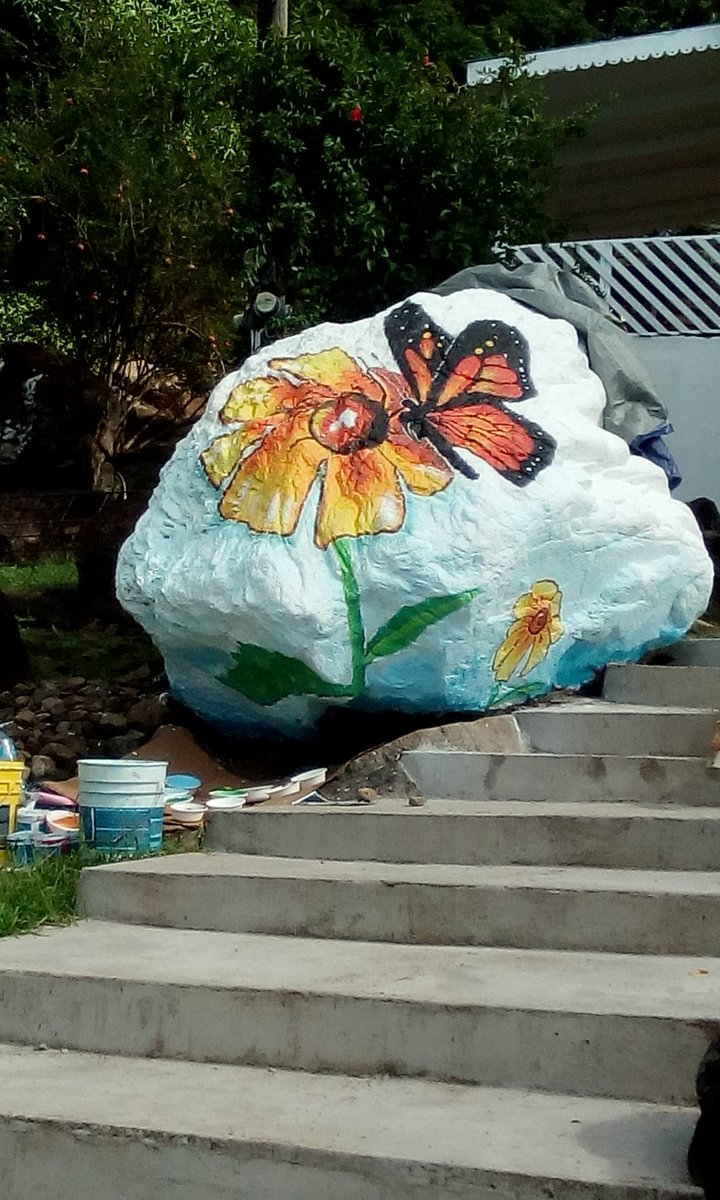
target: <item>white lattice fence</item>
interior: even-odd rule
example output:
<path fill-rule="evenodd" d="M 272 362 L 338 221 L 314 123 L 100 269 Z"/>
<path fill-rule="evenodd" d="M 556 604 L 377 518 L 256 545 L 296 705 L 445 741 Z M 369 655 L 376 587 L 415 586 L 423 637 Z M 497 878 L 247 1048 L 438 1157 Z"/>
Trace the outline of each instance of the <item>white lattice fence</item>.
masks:
<path fill-rule="evenodd" d="M 710 235 L 602 240 L 546 245 L 526 245 L 514 249 L 518 263 L 544 262 L 575 270 L 597 287 L 631 332 L 642 335 L 720 335 L 720 235 Z"/>

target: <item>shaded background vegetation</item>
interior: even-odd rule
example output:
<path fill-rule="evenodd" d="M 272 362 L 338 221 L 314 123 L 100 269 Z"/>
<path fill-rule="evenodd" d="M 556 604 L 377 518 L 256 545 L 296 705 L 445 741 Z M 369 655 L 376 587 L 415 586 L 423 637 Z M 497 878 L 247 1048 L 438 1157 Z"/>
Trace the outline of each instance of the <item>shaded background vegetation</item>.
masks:
<path fill-rule="evenodd" d="M 0 311 L 0 339 L 36 337 L 66 350 L 114 386 L 158 367 L 177 370 L 199 391 L 233 359 L 232 318 L 263 279 L 282 289 L 293 306 L 292 324 L 361 316 L 475 261 L 498 257 L 513 244 L 552 234 L 542 208 L 554 151 L 571 130 L 549 119 L 518 69 L 510 66 L 497 92 L 463 86 L 465 61 L 502 51 L 518 57 L 523 50 L 716 19 L 713 0 L 658 0 L 642 5 L 593 4 L 592 0 L 414 0 L 292 0 L 289 36 L 257 44 L 254 4 L 228 0 L 3 0 L 0 5 L 0 263 L 4 287 Z"/>

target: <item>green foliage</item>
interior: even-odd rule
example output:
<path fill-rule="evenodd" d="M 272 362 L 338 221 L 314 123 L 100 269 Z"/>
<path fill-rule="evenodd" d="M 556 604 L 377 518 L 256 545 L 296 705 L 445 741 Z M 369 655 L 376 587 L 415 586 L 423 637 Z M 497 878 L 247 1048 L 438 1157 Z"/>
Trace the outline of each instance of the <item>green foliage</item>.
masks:
<path fill-rule="evenodd" d="M 69 338 L 57 322 L 46 319 L 43 306 L 38 297 L 18 292 L 0 294 L 0 343 L 5 341 L 18 342 L 35 342 L 62 352 L 71 349 Z"/>
<path fill-rule="evenodd" d="M 22 632 L 23 641 L 30 655 L 33 678 L 38 680 L 59 679 L 79 673 L 89 679 L 105 680 L 111 682 L 122 679 L 137 668 L 148 665 L 155 671 L 162 669 L 162 661 L 147 637 L 140 631 L 109 633 L 104 628 L 78 630 L 64 629 L 43 624 L 35 618 L 18 617 L 18 623 Z"/>
<path fill-rule="evenodd" d="M 10 595 L 15 594 L 26 595 L 51 590 L 69 590 L 77 588 L 78 576 L 75 562 L 69 559 L 53 557 L 47 557 L 34 563 L 14 565 L 0 564 L 0 591 Z"/>
<path fill-rule="evenodd" d="M 85 867 L 106 860 L 90 850 L 79 850 L 72 854 L 47 858 L 31 866 L 11 869 L 0 869 L 0 937 L 20 934 L 48 924 L 58 925 L 70 923 L 77 915 L 77 891 L 80 872 Z"/>
<path fill-rule="evenodd" d="M 516 45 L 527 51 L 538 50 L 580 42 L 666 30 L 718 21 L 719 12 L 716 0 L 528 0 L 443 0 L 337 0 L 329 6 L 358 28 L 371 28 L 379 45 L 390 48 L 416 44 L 426 48 L 431 59 L 447 62 L 461 78 L 465 61 L 506 52 Z"/>
<path fill-rule="evenodd" d="M 552 235 L 543 213 L 544 188 L 555 150 L 570 130 L 550 122 L 517 64 L 508 68 L 497 94 L 462 86 L 466 59 L 716 19 L 716 0 L 652 0 L 644 5 L 580 0 L 428 0 L 291 0 L 290 35 L 257 46 L 253 3 L 225 0 L 18 0 L 0 7 L 0 99 L 5 119 L 0 128 L 0 246 L 9 291 L 0 313 L 2 328 L 71 349 L 108 379 L 131 358 L 198 374 L 221 370 L 231 346 L 230 315 L 242 307 L 252 287 L 267 281 L 284 289 L 295 310 L 289 329 L 324 318 L 355 318 L 471 263 L 499 257 L 509 245 Z"/>
<path fill-rule="evenodd" d="M 0 590 L 9 598 L 30 657 L 32 677 L 38 680 L 57 679 L 80 674 L 89 679 L 120 680 L 139 667 L 148 666 L 154 672 L 162 670 L 162 661 L 149 638 L 135 625 L 106 624 L 96 619 L 96 613 L 84 605 L 78 590 L 78 571 L 73 559 L 60 556 L 49 556 L 35 563 L 15 565 L 0 564 Z"/>
<path fill-rule="evenodd" d="M 550 231 L 542 212 L 545 174 L 563 132 L 545 116 L 540 103 L 516 68 L 508 68 L 499 93 L 491 97 L 481 89 L 458 87 L 450 69 L 440 61 L 426 66 L 417 42 L 406 48 L 371 47 L 365 35 L 309 0 L 297 4 L 289 38 L 271 40 L 249 68 L 257 116 L 250 156 L 253 187 L 235 198 L 239 226 L 261 262 L 269 258 L 292 300 L 311 316 L 355 317 L 374 311 L 414 289 L 430 285 L 474 261 L 487 261 L 513 242 L 541 238 Z"/>
<path fill-rule="evenodd" d="M 559 137 L 516 71 L 509 70 L 499 97 L 458 86 L 453 73 L 464 51 L 486 45 L 471 29 L 469 43 L 450 0 L 427 0 L 414 6 L 379 6 L 368 32 L 361 4 L 346 12 L 306 0 L 291 3 L 291 36 L 257 47 L 251 6 L 209 0 L 16 0 L 14 22 L 0 19 L 0 66 L 6 66 L 5 123 L 0 129 L 0 247 L 10 287 L 32 298 L 45 320 L 62 329 L 79 358 L 109 379 L 129 358 L 201 371 L 229 349 L 229 318 L 268 270 L 296 306 L 295 323 L 365 314 L 515 241 L 543 236 L 543 175 Z M 422 46 L 434 27 L 440 55 L 428 63 Z"/>
<path fill-rule="evenodd" d="M 46 925 L 67 925 L 78 917 L 78 891 L 81 872 L 87 867 L 99 866 L 118 860 L 113 856 L 107 855 L 82 844 L 67 855 L 48 857 L 28 866 L 0 868 L 0 938 L 29 932 Z M 165 841 L 162 854 L 198 848 L 197 834 L 182 844 Z M 157 857 L 155 853 L 141 857 Z"/>
<path fill-rule="evenodd" d="M 24 70 L 9 80 L 5 98 L 6 120 L 0 131 L 0 218 L 5 237 L 4 254 L 9 284 L 38 299 L 46 316 L 67 328 L 75 354 L 108 378 L 132 356 L 168 366 L 179 359 L 203 365 L 211 354 L 230 306 L 233 253 L 228 210 L 230 194 L 246 162 L 246 135 L 226 99 L 236 59 L 253 40 L 253 27 L 222 0 L 171 0 L 160 6 L 148 0 L 83 0 L 22 0 L 24 16 L 34 34 Z"/>
<path fill-rule="evenodd" d="M 604 38 L 656 32 L 689 26 L 716 22 L 720 15 L 716 0 L 646 0 L 642 3 L 612 0 L 587 0 L 583 10 L 588 26 L 587 38 Z"/>

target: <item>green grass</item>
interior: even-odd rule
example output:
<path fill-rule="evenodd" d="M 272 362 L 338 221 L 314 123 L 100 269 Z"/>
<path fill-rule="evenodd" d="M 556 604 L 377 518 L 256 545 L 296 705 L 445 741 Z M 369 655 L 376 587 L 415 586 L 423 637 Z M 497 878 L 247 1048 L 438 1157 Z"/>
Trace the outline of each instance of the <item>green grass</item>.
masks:
<path fill-rule="evenodd" d="M 0 564 L 0 590 L 10 595 L 24 595 L 46 591 L 75 589 L 79 581 L 75 562 L 69 559 L 50 557 L 31 564 L 19 565 Z"/>
<path fill-rule="evenodd" d="M 0 869 L 0 937 L 28 932 L 46 924 L 67 924 L 77 917 L 77 895 L 79 875 L 83 867 L 107 860 L 91 850 L 81 849 L 68 855 L 50 857 L 30 866 Z"/>
<path fill-rule="evenodd" d="M 147 663 L 153 673 L 162 671 L 162 661 L 147 635 L 117 607 L 105 612 L 99 621 L 96 605 L 82 598 L 78 591 L 78 573 L 74 560 L 61 556 L 49 556 L 33 564 L 17 565 L 0 565 L 0 588 L 9 598 L 30 657 L 32 679 L 43 680 L 81 675 L 87 678 L 114 682 Z"/>
<path fill-rule="evenodd" d="M 33 678 L 43 680 L 79 675 L 89 679 L 115 682 L 146 663 L 154 673 L 162 670 L 162 660 L 145 634 L 138 630 L 111 634 L 104 630 L 94 631 L 87 630 L 77 631 L 43 627 L 32 620 L 20 618 L 19 622 L 23 638 L 31 657 Z"/>
<path fill-rule="evenodd" d="M 118 861 L 116 857 L 83 846 L 66 855 L 49 857 L 33 865 L 18 867 L 0 867 L 0 938 L 30 932 L 45 925 L 62 925 L 70 923 L 78 918 L 78 888 L 80 873 L 86 867 Z M 177 835 L 165 837 L 161 850 L 135 857 L 156 857 L 160 855 L 195 852 L 201 848 L 203 838 L 196 831 L 186 830 Z"/>

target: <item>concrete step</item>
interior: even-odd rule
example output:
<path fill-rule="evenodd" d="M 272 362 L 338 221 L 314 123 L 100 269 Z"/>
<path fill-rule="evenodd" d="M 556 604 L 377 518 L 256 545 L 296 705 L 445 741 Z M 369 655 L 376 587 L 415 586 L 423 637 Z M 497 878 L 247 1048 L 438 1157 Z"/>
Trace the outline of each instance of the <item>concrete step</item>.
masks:
<path fill-rule="evenodd" d="M 472 801 L 634 802 L 653 805 L 720 806 L 720 772 L 709 768 L 706 759 L 691 757 L 622 756 L 598 754 L 485 754 L 472 751 L 440 750 L 404 751 L 401 761 L 402 767 L 422 796 Z"/>
<path fill-rule="evenodd" d="M 675 663 L 696 666 L 711 666 L 720 667 L 720 638 L 688 638 L 662 651 L 667 654 Z"/>
<path fill-rule="evenodd" d="M 386 1074 L 666 1103 L 693 1103 L 695 1071 L 710 1039 L 720 1030 L 720 959 L 705 957 L 653 957 L 388 944 L 254 936 L 88 923 L 4 945 L 0 975 L 0 1042 L 26 1042 L 86 1051 L 358 1075 Z"/>
<path fill-rule="evenodd" d="M 577 867 L 487 866 L 329 861 L 220 854 L 190 854 L 127 862 L 85 870 L 81 882 L 81 901 L 85 915 L 95 919 L 184 928 L 411 943 L 580 949 L 645 954 L 708 954 L 717 951 L 720 922 L 720 872 L 653 872 Z"/>
<path fill-rule="evenodd" d="M 720 712 L 700 708 L 615 704 L 600 700 L 578 700 L 521 709 L 515 715 L 521 731 L 535 750 L 548 753 L 603 755 L 634 755 L 640 749 L 647 755 L 694 756 L 709 757 L 710 745 Z"/>
<path fill-rule="evenodd" d="M 3 1163 L 3 1191 L 9 1200 L 75 1200 L 101 1196 L 106 1200 L 261 1200 L 454 1200 L 544 1200 L 551 1195 L 557 1200 L 701 1200 L 701 1194 L 687 1182 L 684 1160 L 696 1113 L 692 1110 L 603 1099 L 587 1099 L 411 1080 L 319 1076 L 283 1071 L 134 1059 L 0 1047 L 0 1159 Z"/>
<path fill-rule="evenodd" d="M 606 701 L 644 705 L 688 706 L 697 708 L 720 709 L 720 666 L 663 666 L 629 664 L 608 666 L 605 673 L 603 696 Z"/>
<path fill-rule="evenodd" d="M 651 870 L 712 871 L 720 868 L 720 809 L 652 806 L 605 803 L 533 802 L 479 802 L 471 806 L 465 801 L 429 800 L 421 807 L 409 807 L 403 800 L 383 799 L 371 806 L 343 805 L 256 808 L 234 812 L 215 812 L 210 821 L 204 845 L 210 850 L 263 856 L 339 860 L 480 865 L 570 865 Z"/>

